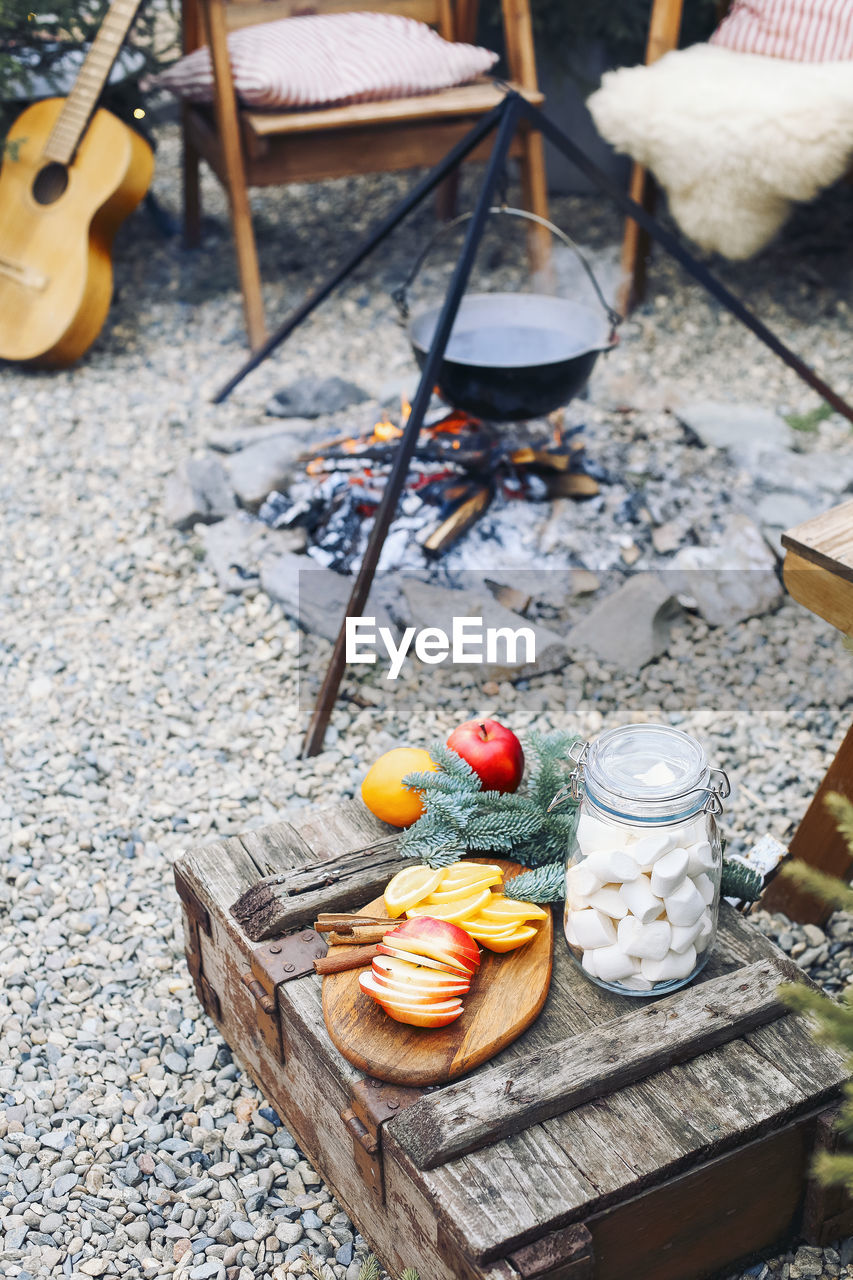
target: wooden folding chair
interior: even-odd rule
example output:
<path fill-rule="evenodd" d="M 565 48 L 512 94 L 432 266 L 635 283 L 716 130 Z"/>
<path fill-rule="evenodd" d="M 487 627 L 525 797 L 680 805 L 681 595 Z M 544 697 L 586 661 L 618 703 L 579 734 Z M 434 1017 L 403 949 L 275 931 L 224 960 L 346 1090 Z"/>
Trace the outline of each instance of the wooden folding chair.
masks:
<path fill-rule="evenodd" d="M 200 232 L 199 160 L 207 160 L 228 193 L 250 347 L 257 348 L 266 336 L 262 290 L 248 195 L 248 188 L 434 165 L 502 97 L 502 89 L 487 79 L 421 96 L 304 111 L 245 109 L 236 101 L 226 41 L 229 30 L 306 12 L 305 0 L 183 0 L 183 40 L 186 53 L 206 42 L 211 49 L 215 84 L 214 108 L 186 104 L 183 114 L 184 152 L 184 193 L 187 243 L 198 243 Z M 404 14 L 433 25 L 445 39 L 472 42 L 476 30 L 477 0 L 311 0 L 310 12 L 380 11 Z M 501 0 L 506 52 L 513 88 L 538 105 L 544 99 L 538 89 L 528 0 Z M 512 150 L 520 158 L 524 205 L 533 212 L 548 217 L 542 136 L 521 128 Z M 542 236 L 531 241 L 535 265 L 541 265 Z M 482 159 L 492 145 L 489 140 L 469 158 Z M 445 193 L 444 208 L 452 201 L 452 191 Z"/>

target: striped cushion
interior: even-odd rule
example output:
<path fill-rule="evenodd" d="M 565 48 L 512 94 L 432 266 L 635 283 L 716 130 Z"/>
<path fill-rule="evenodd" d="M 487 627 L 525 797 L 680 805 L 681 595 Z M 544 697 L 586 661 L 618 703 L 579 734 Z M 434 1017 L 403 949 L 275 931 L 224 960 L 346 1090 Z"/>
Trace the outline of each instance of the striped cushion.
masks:
<path fill-rule="evenodd" d="M 300 16 L 238 29 L 227 37 L 235 90 L 244 104 L 254 107 L 303 107 L 404 97 L 461 84 L 490 70 L 499 55 L 469 44 L 447 42 L 423 23 L 392 13 L 347 13 Z M 213 79 L 209 52 L 206 46 L 180 59 L 154 81 L 190 102 L 206 102 L 212 99 Z"/>
<path fill-rule="evenodd" d="M 731 11 L 711 38 L 711 42 L 739 52 L 759 54 L 802 62 L 824 62 L 853 60 L 853 0 L 735 0 Z"/>

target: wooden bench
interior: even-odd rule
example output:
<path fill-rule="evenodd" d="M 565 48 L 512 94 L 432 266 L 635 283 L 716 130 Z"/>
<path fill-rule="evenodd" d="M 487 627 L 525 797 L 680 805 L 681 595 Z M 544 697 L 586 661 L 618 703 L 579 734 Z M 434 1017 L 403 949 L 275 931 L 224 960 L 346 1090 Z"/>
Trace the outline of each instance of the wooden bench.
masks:
<path fill-rule="evenodd" d="M 849 501 L 786 532 L 781 539 L 786 552 L 782 575 L 790 595 L 807 609 L 823 618 L 848 636 L 853 636 L 853 501 Z M 838 830 L 824 802 L 828 792 L 839 792 L 853 798 L 853 730 L 851 726 L 810 805 L 789 846 L 789 854 L 823 871 L 849 881 L 853 865 L 848 846 Z M 797 921 L 822 923 L 833 909 L 778 876 L 765 891 L 761 905 L 772 911 L 781 911 Z"/>
<path fill-rule="evenodd" d="M 802 976 L 778 949 L 725 903 L 715 952 L 697 983 L 658 1001 L 635 1001 L 607 993 L 578 974 L 559 929 L 551 987 L 542 1014 L 518 1040 L 462 1080 L 430 1091 L 388 1085 L 363 1074 L 340 1055 L 326 1033 L 314 958 L 323 942 L 309 925 L 319 910 L 355 909 L 372 900 L 399 866 L 395 833 L 371 817 L 358 801 L 327 810 L 299 810 L 292 820 L 186 852 L 174 868 L 183 910 L 187 960 L 200 1000 L 233 1051 L 280 1114 L 368 1242 L 396 1275 L 411 1265 L 427 1280 L 697 1280 L 799 1233 L 820 1244 L 853 1232 L 851 1208 L 843 1193 L 808 1183 L 814 1149 L 835 1143 L 831 1120 L 847 1072 L 838 1053 L 813 1041 L 803 1020 L 782 1007 L 775 990 L 781 977 Z M 254 943 L 236 923 L 230 908 L 248 889 L 270 874 L 279 876 L 276 936 Z"/>

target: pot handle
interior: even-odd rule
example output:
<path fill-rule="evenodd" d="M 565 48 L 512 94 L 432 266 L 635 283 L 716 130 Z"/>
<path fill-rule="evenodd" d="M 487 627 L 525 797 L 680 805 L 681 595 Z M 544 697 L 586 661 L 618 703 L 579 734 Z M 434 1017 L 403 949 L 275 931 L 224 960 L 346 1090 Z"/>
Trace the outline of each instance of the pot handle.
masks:
<path fill-rule="evenodd" d="M 611 326 L 610 342 L 615 342 L 616 332 L 624 317 L 608 304 L 588 260 L 575 241 L 564 231 L 548 220 L 532 212 L 504 205 L 490 207 L 489 214 L 503 214 L 520 218 L 544 227 L 575 253 L 594 290 Z M 409 291 L 423 264 L 437 241 L 445 234 L 473 217 L 473 212 L 466 212 L 455 217 L 438 228 L 418 255 L 406 279 L 392 293 L 392 297 L 397 306 L 401 321 L 406 322 L 409 317 Z"/>

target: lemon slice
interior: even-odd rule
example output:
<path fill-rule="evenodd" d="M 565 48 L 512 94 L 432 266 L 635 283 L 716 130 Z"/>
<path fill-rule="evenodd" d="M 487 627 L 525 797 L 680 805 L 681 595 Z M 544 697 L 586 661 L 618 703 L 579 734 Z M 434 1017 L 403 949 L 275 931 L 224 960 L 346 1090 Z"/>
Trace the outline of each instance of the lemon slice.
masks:
<path fill-rule="evenodd" d="M 502 879 L 503 873 L 501 868 L 494 864 L 484 864 L 469 862 L 459 862 L 450 865 L 444 871 L 440 887 L 442 891 L 460 886 L 460 885 L 473 883 L 490 875 L 495 875 Z"/>
<path fill-rule="evenodd" d="M 492 901 L 484 906 L 481 912 L 484 919 L 498 923 L 522 922 L 526 920 L 541 919 L 546 918 L 546 912 L 540 907 L 535 904 L 519 900 L 508 899 L 498 894 L 492 894 Z"/>
<path fill-rule="evenodd" d="M 534 926 L 523 925 L 518 927 L 508 936 L 497 938 L 483 938 L 483 945 L 491 951 L 503 953 L 517 948 L 524 945 L 536 936 L 537 930 Z"/>
<path fill-rule="evenodd" d="M 486 943 L 493 939 L 507 938 L 514 935 L 517 931 L 517 925 L 511 922 L 504 924 L 498 924 L 484 920 L 479 916 L 475 916 L 460 923 L 460 927 L 474 939 Z"/>
<path fill-rule="evenodd" d="M 460 923 L 478 912 L 492 896 L 490 889 L 486 888 L 481 891 L 468 896 L 461 900 L 443 904 L 422 904 L 409 909 L 405 912 L 409 918 L 428 916 L 450 923 Z"/>
<path fill-rule="evenodd" d="M 500 883 L 502 877 L 498 874 L 484 877 L 470 883 L 462 883 L 457 886 L 448 888 L 443 885 L 436 891 L 430 893 L 428 901 L 432 903 L 449 903 L 461 900 L 496 884 Z"/>
<path fill-rule="evenodd" d="M 403 914 L 406 910 L 427 898 L 438 885 L 443 874 L 443 869 L 434 870 L 426 865 L 417 865 L 403 869 L 397 873 L 387 885 L 383 895 L 386 908 L 391 918 L 396 918 Z"/>

